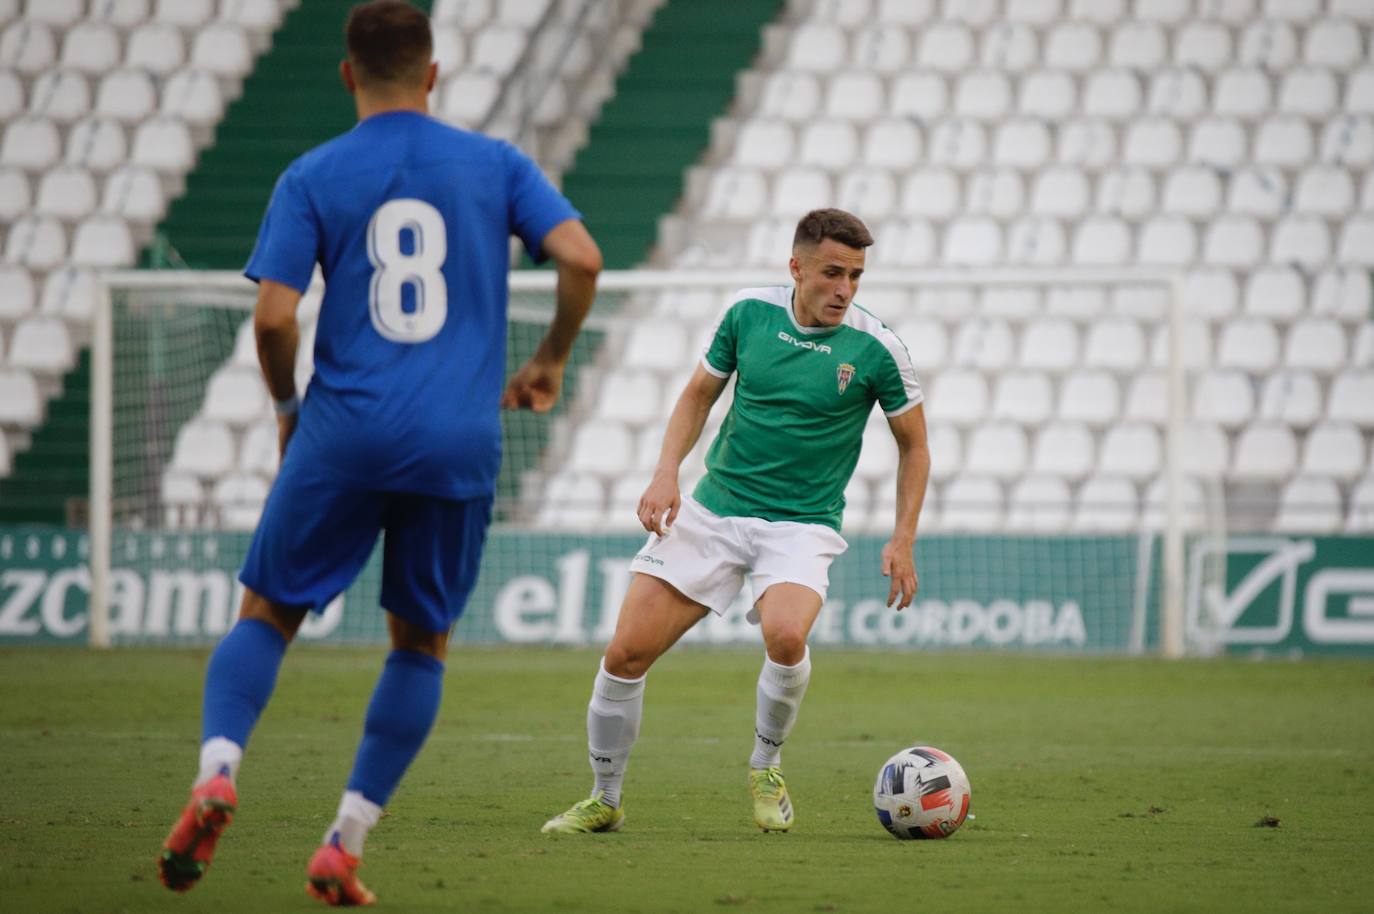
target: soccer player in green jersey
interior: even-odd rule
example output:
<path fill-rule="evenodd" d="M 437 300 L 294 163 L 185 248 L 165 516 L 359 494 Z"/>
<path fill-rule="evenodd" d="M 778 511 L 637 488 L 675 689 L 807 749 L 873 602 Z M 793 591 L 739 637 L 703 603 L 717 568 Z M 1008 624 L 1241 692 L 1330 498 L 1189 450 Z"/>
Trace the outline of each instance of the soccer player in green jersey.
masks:
<path fill-rule="evenodd" d="M 853 302 L 872 237 L 860 219 L 838 209 L 808 212 L 797 227 L 789 266 L 794 285 L 740 290 L 720 315 L 711 341 L 669 420 L 657 468 L 638 506 L 638 517 L 651 537 L 632 563 L 634 575 L 594 684 L 586 722 L 594 784 L 592 795 L 542 826 L 545 833 L 611 832 L 622 827 L 621 793 L 627 762 L 640 725 L 646 672 L 652 664 L 708 612 L 725 613 L 748 579 L 756 599 L 748 619 L 760 625 L 767 652 L 758 681 L 755 738 L 748 773 L 756 822 L 764 831 L 786 831 L 793 822 L 793 810 L 780 769 L 780 751 L 798 714 L 812 669 L 806 640 L 826 597 L 829 564 L 848 547 L 840 533 L 843 493 L 858 461 L 864 429 L 875 401 L 884 412 L 899 449 L 896 525 L 882 552 L 882 574 L 890 578 L 888 606 L 908 607 L 918 588 L 912 548 L 929 472 L 922 392 L 906 347 L 884 324 Z M 737 377 L 733 404 L 707 456 L 707 473 L 690 498 L 679 491 L 679 464 L 697 442 L 709 412 L 733 372 Z"/>

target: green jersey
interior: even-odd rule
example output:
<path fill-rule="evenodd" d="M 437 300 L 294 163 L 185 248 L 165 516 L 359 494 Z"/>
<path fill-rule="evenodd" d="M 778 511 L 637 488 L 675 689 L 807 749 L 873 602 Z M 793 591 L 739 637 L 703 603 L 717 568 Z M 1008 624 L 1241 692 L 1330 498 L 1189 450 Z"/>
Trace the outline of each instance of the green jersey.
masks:
<path fill-rule="evenodd" d="M 852 303 L 841 326 L 818 328 L 799 326 L 793 312 L 791 286 L 742 289 L 722 312 L 703 358 L 703 368 L 720 379 L 737 374 L 733 404 L 706 456 L 707 474 L 695 488 L 694 497 L 716 515 L 823 524 L 838 530 L 845 502 L 843 494 L 858 460 L 864 430 L 875 400 L 890 418 L 920 405 L 923 395 L 908 352 L 897 336 L 873 315 Z"/>

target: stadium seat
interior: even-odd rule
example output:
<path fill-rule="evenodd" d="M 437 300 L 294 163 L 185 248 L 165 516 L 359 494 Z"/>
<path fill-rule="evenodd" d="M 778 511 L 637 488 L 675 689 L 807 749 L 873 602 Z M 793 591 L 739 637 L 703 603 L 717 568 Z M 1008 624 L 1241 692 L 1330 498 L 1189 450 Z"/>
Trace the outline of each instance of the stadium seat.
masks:
<path fill-rule="evenodd" d="M 1207 513 L 1206 502 L 1202 486 L 1196 479 L 1185 476 L 1181 478 L 1181 522 L 1184 530 L 1197 530 L 1204 527 Z M 1167 480 L 1159 477 L 1146 487 L 1141 523 L 1147 530 L 1162 530 L 1166 526 L 1167 512 L 1166 498 Z"/>
<path fill-rule="evenodd" d="M 1078 169 L 1051 167 L 1037 174 L 1032 185 L 1030 207 L 1031 212 L 1041 215 L 1072 219 L 1077 218 L 1087 211 L 1090 197 L 1090 186 L 1086 176 Z"/>
<path fill-rule="evenodd" d="M 218 17 L 225 21 L 234 23 L 257 34 L 268 34 L 280 24 L 284 12 L 276 0 L 221 0 Z M 467 0 L 469 6 L 475 5 L 478 0 Z"/>
<path fill-rule="evenodd" d="M 1043 45 L 1043 62 L 1047 68 L 1080 73 L 1090 70 L 1098 64 L 1101 53 L 1101 40 L 1097 28 L 1088 22 L 1062 21 L 1047 29 Z"/>
<path fill-rule="evenodd" d="M 945 422 L 960 428 L 980 423 L 988 412 L 988 393 L 985 379 L 981 372 L 961 369 L 950 369 L 934 376 L 931 382 L 929 409 L 932 421 Z"/>
<path fill-rule="evenodd" d="M 1067 483 L 1063 479 L 1050 476 L 1031 476 L 1018 481 L 1011 489 L 1005 523 L 1006 530 L 1020 532 L 1055 532 L 1065 530 L 1069 524 L 1072 500 Z"/>
<path fill-rule="evenodd" d="M 652 475 L 647 473 L 633 473 L 615 480 L 610 484 L 610 493 L 606 506 L 604 518 L 601 522 L 607 530 L 642 533 L 643 529 L 637 518 L 637 511 L 640 498 L 652 479 Z"/>
<path fill-rule="evenodd" d="M 183 174 L 191 168 L 195 157 L 194 145 L 186 124 L 178 118 L 159 116 L 144 122 L 137 127 L 134 135 L 130 160 L 132 164 L 148 167 L 167 174 Z"/>
<path fill-rule="evenodd" d="M 927 169 L 916 170 L 906 178 L 902 191 L 902 212 L 907 215 L 940 220 L 951 218 L 960 207 L 961 199 L 959 180 L 953 172 L 945 169 Z"/>
<path fill-rule="evenodd" d="M 801 24 L 792 31 L 791 39 L 783 65 L 789 69 L 822 73 L 839 72 L 847 62 L 849 54 L 848 41 L 845 31 L 838 26 L 828 23 L 809 21 Z"/>
<path fill-rule="evenodd" d="M 1321 388 L 1314 374 L 1304 371 L 1287 371 L 1266 376 L 1260 398 L 1259 419 L 1284 423 L 1295 428 L 1306 428 L 1319 420 L 1323 414 L 1323 402 Z"/>
<path fill-rule="evenodd" d="M 1206 371 L 1193 386 L 1193 418 L 1202 422 L 1213 423 L 1232 430 L 1249 422 L 1254 413 L 1254 393 L 1251 381 L 1243 372 L 1231 370 Z"/>
<path fill-rule="evenodd" d="M 1142 226 L 1139 233 L 1136 260 L 1143 265 L 1184 266 L 1195 260 L 1198 246 L 1196 233 L 1191 222 L 1185 218 L 1173 216 L 1162 216 L 1151 219 Z"/>
<path fill-rule="evenodd" d="M 886 106 L 882 81 L 875 74 L 863 72 L 842 72 L 829 79 L 825 94 L 824 113 L 829 118 L 866 122 L 876 119 L 884 113 Z"/>
<path fill-rule="evenodd" d="M 1288 70 L 1282 77 L 1276 105 L 1280 112 L 1316 119 L 1327 117 L 1337 111 L 1339 98 L 1336 78 L 1331 71 L 1322 68 L 1305 67 Z"/>
<path fill-rule="evenodd" d="M 1182 360 L 1185 368 L 1193 370 L 1205 368 L 1213 364 L 1212 335 L 1208 325 L 1200 321 L 1188 320 L 1182 330 L 1183 345 Z M 1150 363 L 1154 368 L 1164 369 L 1168 368 L 1170 355 L 1168 325 L 1160 325 L 1155 329 L 1151 344 L 1151 354 Z"/>
<path fill-rule="evenodd" d="M 1284 363 L 1287 367 L 1329 373 L 1339 370 L 1346 362 L 1347 347 L 1344 331 L 1336 321 L 1329 318 L 1307 318 L 1295 323 L 1287 335 Z"/>
<path fill-rule="evenodd" d="M 127 156 L 127 147 L 124 133 L 118 123 L 110 119 L 101 117 L 91 117 L 78 122 L 69 130 L 64 160 L 66 164 L 80 166 L 96 172 L 105 172 L 123 163 Z"/>
<path fill-rule="evenodd" d="M 31 21 L 61 28 L 70 27 L 84 15 L 84 0 L 30 0 L 25 5 L 25 17 Z"/>
<path fill-rule="evenodd" d="M 1026 371 L 1005 371 L 997 373 L 992 401 L 991 417 L 996 420 L 1008 420 L 1022 425 L 1037 426 L 1049 420 L 1053 413 L 1053 390 L 1048 376 L 1042 372 Z"/>
<path fill-rule="evenodd" d="M 1280 321 L 1290 321 L 1306 310 L 1306 290 L 1303 276 L 1291 267 L 1276 266 L 1259 269 L 1251 273 L 1245 283 L 1244 310 L 1248 315 Z"/>
<path fill-rule="evenodd" d="M 51 67 L 56 57 L 55 51 L 56 47 L 52 30 L 44 23 L 22 19 L 9 24 L 0 36 L 0 67 L 15 71 L 25 76 L 32 77 Z"/>
<path fill-rule="evenodd" d="M 1176 34 L 1174 50 L 1174 63 L 1184 67 L 1191 67 L 1209 73 L 1215 72 L 1228 63 L 1232 57 L 1232 45 L 1230 31 L 1221 23 L 1195 20 L 1184 25 Z"/>
<path fill-rule="evenodd" d="M 224 423 L 232 427 L 244 427 L 261 418 L 268 405 L 266 388 L 259 372 L 250 368 L 234 366 L 221 367 L 211 376 L 207 385 L 203 413 L 206 419 Z"/>
<path fill-rule="evenodd" d="M 100 210 L 104 213 L 118 216 L 136 224 L 150 224 L 162 218 L 166 209 L 161 183 L 153 170 L 134 166 L 127 166 L 114 171 L 106 180 Z"/>
<path fill-rule="evenodd" d="M 16 72 L 8 70 L 0 69 L 0 123 L 7 123 L 24 111 L 26 106 L 24 84 Z"/>
<path fill-rule="evenodd" d="M 528 30 L 538 25 L 548 12 L 551 4 L 551 0 L 503 0 L 497 6 L 498 17 L 499 21 Z"/>
<path fill-rule="evenodd" d="M 1269 77 L 1261 70 L 1253 66 L 1228 70 L 1219 74 L 1216 78 L 1212 108 L 1217 115 L 1248 120 L 1256 119 L 1272 110 L 1272 102 Z"/>
<path fill-rule="evenodd" d="M 1190 122 L 1204 115 L 1209 109 L 1208 89 L 1206 82 L 1200 74 L 1192 70 L 1179 68 L 1168 68 L 1152 73 L 1146 108 L 1150 114 Z"/>
<path fill-rule="evenodd" d="M 203 515 L 205 504 L 205 492 L 199 480 L 191 475 L 174 471 L 164 473 L 160 487 L 160 498 L 163 508 L 163 523 L 170 529 L 190 529 L 201 527 L 205 522 Z"/>
<path fill-rule="evenodd" d="M 175 26 L 164 22 L 150 21 L 135 28 L 130 34 L 124 60 L 126 67 L 145 70 L 159 77 L 165 77 L 184 64 L 186 53 L 182 32 Z"/>
<path fill-rule="evenodd" d="M 1071 529 L 1081 532 L 1125 532 L 1135 529 L 1139 522 L 1139 499 L 1134 485 L 1125 479 L 1103 476 L 1093 476 L 1083 482 L 1079 489 L 1075 510 L 1071 523 Z"/>
<path fill-rule="evenodd" d="M 136 123 L 150 116 L 156 107 L 156 91 L 151 77 L 145 71 L 121 69 L 106 74 L 99 82 L 94 110 L 97 115 L 129 124 Z"/>
<path fill-rule="evenodd" d="M 1112 376 L 1106 372 L 1091 370 L 1073 371 L 1066 376 L 1061 387 L 1058 414 L 1061 421 L 1080 422 L 1093 427 L 1101 427 L 1116 421 L 1120 415 L 1120 396 L 1118 384 Z"/>
<path fill-rule="evenodd" d="M 1080 222 L 1074 234 L 1072 260 L 1078 266 L 1109 266 L 1125 264 L 1129 260 L 1131 251 L 1131 232 L 1126 223 L 1118 219 L 1107 217 L 1091 217 Z"/>
<path fill-rule="evenodd" d="M 1228 118 L 1204 118 L 1193 125 L 1189 140 L 1188 159 L 1192 161 L 1223 168 L 1234 168 L 1249 157 L 1250 146 L 1245 130 L 1238 121 Z"/>
<path fill-rule="evenodd" d="M 897 334 L 906 346 L 919 373 L 937 372 L 947 364 L 949 348 L 947 334 L 942 322 L 920 317 L 908 320 L 897 327 Z"/>
<path fill-rule="evenodd" d="M 955 88 L 953 110 L 956 115 L 980 121 L 994 121 L 1004 118 L 1012 107 L 1012 86 L 1004 74 L 995 71 L 981 70 L 972 72 L 958 79 Z"/>
<path fill-rule="evenodd" d="M 1243 167 L 1231 173 L 1228 209 L 1235 214 L 1273 219 L 1289 209 L 1290 201 L 1286 180 L 1281 170 L 1273 166 Z"/>
<path fill-rule="evenodd" d="M 59 319 L 40 315 L 29 317 L 17 324 L 11 336 L 7 363 L 10 367 L 28 370 L 38 375 L 54 376 L 64 374 L 75 365 L 75 353 L 66 323 Z"/>
<path fill-rule="evenodd" d="M 870 421 L 863 434 L 862 445 L 854 475 L 861 480 L 876 482 L 887 482 L 895 478 L 898 456 L 894 439 L 885 422 L 879 423 Z"/>
<path fill-rule="evenodd" d="M 35 289 L 34 280 L 26 269 L 16 266 L 0 265 L 0 326 L 7 322 L 12 323 L 26 317 L 33 312 L 35 303 Z M 0 355 L 3 355 L 3 346 L 0 346 Z"/>
<path fill-rule="evenodd" d="M 67 266 L 49 273 L 44 282 L 39 309 L 43 314 L 57 316 L 79 324 L 89 323 L 96 293 L 95 279 L 90 270 Z"/>
<path fill-rule="evenodd" d="M 993 266 L 1003 257 L 1003 247 L 1000 227 L 994 220 L 979 217 L 952 220 L 946 230 L 942 258 L 945 263 L 962 266 Z"/>
<path fill-rule="evenodd" d="M 1263 245 L 1263 233 L 1259 225 L 1254 219 L 1243 216 L 1223 216 L 1213 221 L 1204 236 L 1203 249 L 1203 261 L 1210 265 L 1244 268 L 1253 266 L 1260 261 Z"/>
<path fill-rule="evenodd" d="M 1300 472 L 1305 475 L 1324 476 L 1348 482 L 1369 471 L 1371 464 L 1362 434 L 1354 424 L 1346 422 L 1324 422 L 1316 425 L 1308 432 L 1303 446 Z"/>
<path fill-rule="evenodd" d="M 1184 280 L 1184 307 L 1189 315 L 1216 320 L 1227 317 L 1238 311 L 1239 289 L 1235 276 L 1230 270 L 1211 268 L 1191 270 Z"/>
<path fill-rule="evenodd" d="M 279 468 L 280 453 L 278 428 L 275 420 L 259 420 L 248 426 L 245 431 L 237 457 L 236 465 L 241 472 L 258 474 L 266 478 L 274 478 Z"/>
<path fill-rule="evenodd" d="M 152 16 L 154 22 L 165 23 L 183 29 L 194 30 L 204 25 L 214 13 L 214 0 L 156 0 Z"/>
<path fill-rule="evenodd" d="M 1003 422 L 981 425 L 972 430 L 964 455 L 966 472 L 1005 481 L 1022 476 L 1028 466 L 1029 451 L 1025 433 L 1018 425 Z"/>
<path fill-rule="evenodd" d="M 970 476 L 961 476 L 954 479 L 944 488 L 941 503 L 940 525 L 942 529 L 953 531 L 991 531 L 1001 528 L 1004 509 L 1002 487 L 994 480 Z"/>
<path fill-rule="evenodd" d="M 810 210 L 828 205 L 832 198 L 832 186 L 829 177 L 823 172 L 815 168 L 797 167 L 780 172 L 774 182 L 771 210 L 773 216 L 799 218 Z"/>
<path fill-rule="evenodd" d="M 1178 127 L 1171 119 L 1147 117 L 1131 122 L 1125 129 L 1122 160 L 1125 164 L 1154 169 L 1165 168 L 1180 160 L 1183 150 L 1183 139 Z"/>
<path fill-rule="evenodd" d="M 968 120 L 945 120 L 937 122 L 930 132 L 927 153 L 931 164 L 965 171 L 975 169 L 985 164 L 988 157 L 988 144 L 986 132 L 983 126 Z"/>
<path fill-rule="evenodd" d="M 1339 19 L 1323 19 L 1309 25 L 1305 33 L 1303 47 L 1303 61 L 1306 65 L 1342 70 L 1348 69 L 1362 60 L 1362 41 L 1358 28 L 1351 22 Z"/>
<path fill-rule="evenodd" d="M 255 474 L 231 473 L 215 483 L 212 489 L 211 502 L 217 513 L 220 528 L 228 530 L 251 531 L 257 527 L 269 489 L 268 482 Z"/>
<path fill-rule="evenodd" d="M 1374 161 L 1374 117 L 1362 115 L 1358 116 L 1342 116 L 1329 120 L 1323 129 L 1319 148 L 1320 160 L 1333 164 L 1343 164 L 1355 167 L 1367 166 Z"/>
<path fill-rule="evenodd" d="M 661 402 L 667 394 L 675 402 L 680 391 L 672 389 L 664 390 L 656 373 L 644 370 L 631 371 L 612 371 L 605 374 L 601 380 L 594 409 L 594 416 L 634 426 L 641 426 L 660 419 Z"/>
<path fill-rule="evenodd" d="M 1374 24 L 1374 10 L 1363 0 L 1330 0 L 1329 7 L 1329 12 L 1333 17 L 1347 19 L 1365 24 Z"/>
<path fill-rule="evenodd" d="M 32 85 L 29 97 L 29 113 L 49 119 L 60 124 L 70 123 L 86 115 L 91 109 L 90 89 L 85 77 L 75 70 L 47 70 L 39 75 Z"/>
<path fill-rule="evenodd" d="M 499 25 L 488 25 L 473 39 L 471 61 L 472 69 L 490 73 L 500 78 L 508 77 L 526 48 L 527 36 L 523 29 Z"/>
<path fill-rule="evenodd" d="M 483 25 L 492 17 L 492 0 L 435 0 L 431 16 L 435 22 L 447 25 L 455 25 L 465 30 L 473 30 Z"/>
<path fill-rule="evenodd" d="M 1243 29 L 1238 49 L 1238 62 L 1244 65 L 1261 67 L 1271 72 L 1280 72 L 1292 66 L 1297 60 L 1297 42 L 1291 27 L 1285 22 L 1264 18 L 1260 18 L 1251 22 Z"/>
<path fill-rule="evenodd" d="M 1276 368 L 1279 362 L 1280 342 L 1274 326 L 1270 321 L 1256 318 L 1238 318 L 1227 322 L 1222 329 L 1217 346 L 1217 364 L 1222 368 L 1234 368 L 1260 375 Z"/>
<path fill-rule="evenodd" d="M 1338 532 L 1342 526 L 1343 516 L 1339 489 L 1332 480 L 1325 478 L 1300 477 L 1288 482 L 1283 488 L 1273 526 L 1274 532 L 1290 534 L 1330 534 Z"/>
<path fill-rule="evenodd" d="M 1168 395 L 1166 379 L 1162 372 L 1153 371 L 1137 374 L 1129 380 L 1123 413 L 1123 417 L 1126 421 L 1147 423 L 1161 425 L 1167 421 L 1168 411 Z"/>
<path fill-rule="evenodd" d="M 714 218 L 745 221 L 755 219 L 763 215 L 768 199 L 768 187 L 766 179 L 758 170 L 739 168 L 721 168 L 713 170 L 700 211 L 702 215 Z"/>
<path fill-rule="evenodd" d="M 1351 73 L 1347 79 L 1343 107 L 1345 112 L 1352 114 L 1374 114 L 1374 67 L 1365 66 Z"/>
<path fill-rule="evenodd" d="M 981 66 L 1009 73 L 1020 73 L 1034 66 L 1038 61 L 1038 49 L 1035 31 L 1025 23 L 1010 21 L 1013 11 L 1007 9 L 1003 21 L 996 24 L 984 32 L 979 61 Z"/>
<path fill-rule="evenodd" d="M 589 474 L 601 478 L 613 478 L 630 470 L 634 462 L 634 439 L 622 423 L 603 420 L 590 420 L 579 425 L 575 431 L 566 468 L 572 473 Z"/>
<path fill-rule="evenodd" d="M 225 22 L 217 22 L 196 32 L 191 49 L 189 61 L 191 67 L 226 78 L 242 78 L 252 69 L 253 55 L 246 34 L 238 26 Z"/>
<path fill-rule="evenodd" d="M 1193 165 L 1172 170 L 1164 180 L 1161 203 L 1162 210 L 1165 214 L 1195 218 L 1208 218 L 1221 208 L 1222 198 L 1222 183 L 1214 169 Z"/>
<path fill-rule="evenodd" d="M 1043 427 L 1036 437 L 1031 462 L 1031 472 L 1063 478 L 1073 481 L 1083 478 L 1096 467 L 1096 454 L 1093 436 L 1085 424 L 1078 423 L 1052 423 Z"/>
<path fill-rule="evenodd" d="M 923 153 L 923 142 L 920 130 L 909 121 L 894 119 L 882 119 L 871 124 L 865 132 L 862 144 L 861 162 L 867 166 L 885 168 L 900 172 L 911 170 L 921 158 Z"/>
<path fill-rule="evenodd" d="M 891 28 L 875 24 L 856 33 L 851 43 L 849 65 L 856 68 L 872 69 L 882 73 L 895 73 L 908 68 L 912 53 L 910 40 L 905 30 Z"/>
<path fill-rule="evenodd" d="M 1119 476 L 1138 481 L 1155 476 L 1161 471 L 1163 453 L 1159 436 L 1153 426 L 1140 424 L 1115 425 L 1107 430 L 1102 442 L 1097 471 L 1107 475 Z"/>
<path fill-rule="evenodd" d="M 762 89 L 757 116 L 774 117 L 796 123 L 808 121 L 820 110 L 821 92 L 817 77 L 809 73 L 784 71 L 769 74 L 766 78 Z M 940 81 L 942 92 L 944 84 Z"/>
<path fill-rule="evenodd" d="M 231 469 L 237 452 L 233 435 L 225 424 L 197 418 L 187 423 L 178 431 L 174 442 L 171 466 L 173 470 L 201 479 L 215 478 L 223 475 Z"/>
<path fill-rule="evenodd" d="M 467 59 L 467 47 L 462 33 L 456 28 L 439 26 L 435 25 L 432 34 L 434 62 L 438 64 L 438 73 L 444 76 L 461 71 Z M 549 93 L 562 84 L 555 80 L 549 87 Z M 251 50 L 249 59 L 251 64 Z"/>
<path fill-rule="evenodd" d="M 836 202 L 840 208 L 856 214 L 871 224 L 892 215 L 898 199 L 896 181 L 890 172 L 884 169 L 860 168 L 845 173 L 839 180 Z M 785 257 L 778 262 L 786 261 Z"/>
<path fill-rule="evenodd" d="M 918 68 L 949 73 L 959 73 L 972 66 L 974 55 L 974 38 L 969 29 L 961 23 L 944 21 L 920 29 L 915 52 L 915 63 Z"/>
<path fill-rule="evenodd" d="M 568 473 L 560 473 L 552 478 L 545 490 L 543 504 L 537 520 L 556 529 L 590 529 L 595 527 L 604 515 L 605 490 L 603 481 L 593 476 Z"/>
<path fill-rule="evenodd" d="M 1113 318 L 1093 323 L 1089 329 L 1084 343 L 1083 360 L 1086 366 L 1092 368 L 1103 368 L 1124 373 L 1136 371 L 1145 364 L 1145 337 L 1139 325 L 1133 321 Z"/>
<path fill-rule="evenodd" d="M 0 171 L 0 222 L 8 224 L 13 222 L 23 215 L 31 211 L 33 200 L 29 179 L 23 170 L 15 167 L 2 167 Z"/>
<path fill-rule="evenodd" d="M 923 266 L 933 263 L 936 257 L 937 241 L 936 232 L 929 222 L 919 219 L 911 219 L 901 224 L 899 233 L 895 237 L 893 243 L 887 250 L 891 251 L 890 264 L 902 266 Z"/>
<path fill-rule="evenodd" d="M 1291 216 L 1280 219 L 1275 225 L 1271 235 L 1270 256 L 1273 261 L 1279 263 L 1295 263 L 1308 268 L 1318 267 L 1326 264 L 1332 253 L 1331 236 L 1325 220 L 1312 217 Z"/>
<path fill-rule="evenodd" d="M 1351 490 L 1349 510 L 1345 526 L 1346 533 L 1365 533 L 1374 532 L 1374 473 L 1366 476 Z"/>
<path fill-rule="evenodd" d="M 500 91 L 500 79 L 491 74 L 483 72 L 460 72 L 444 86 L 440 110 L 444 118 L 461 126 L 472 128 L 482 125 L 488 116 Z"/>
<path fill-rule="evenodd" d="M 779 168 L 792 161 L 795 156 L 793 131 L 786 122 L 768 119 L 749 119 L 742 124 L 736 137 L 732 160 L 740 166 L 772 169 Z"/>
<path fill-rule="evenodd" d="M 0 427 L 24 429 L 31 429 L 42 421 L 43 401 L 37 384 L 30 372 L 11 368 L 0 368 Z"/>
<path fill-rule="evenodd" d="M 1143 72 L 1149 72 L 1157 69 L 1164 64 L 1168 45 L 1168 40 L 1163 29 L 1154 22 L 1128 21 L 1116 27 L 1112 34 L 1108 47 L 1107 59 L 1111 66 Z"/>
<path fill-rule="evenodd" d="M 1297 465 L 1297 446 L 1292 432 L 1286 425 L 1275 423 L 1256 423 L 1243 428 L 1237 438 L 1230 477 L 1241 482 L 1278 482 L 1292 475 Z"/>
<path fill-rule="evenodd" d="M 1364 323 L 1355 331 L 1355 338 L 1351 348 L 1350 364 L 1354 367 L 1361 368 L 1374 368 L 1374 323 Z"/>
<path fill-rule="evenodd" d="M 1075 82 L 1069 74 L 1057 71 L 1040 70 L 1028 73 L 1020 80 L 1017 107 L 1018 113 L 1024 117 L 1055 121 L 1074 113 L 1077 103 Z M 1090 123 L 1103 123 L 1098 120 Z"/>
<path fill-rule="evenodd" d="M 1019 359 L 1021 367 L 1054 372 L 1065 371 L 1077 364 L 1079 357 L 1079 342 L 1077 330 L 1070 321 L 1054 318 L 1046 318 L 1029 323 L 1022 332 Z"/>
<path fill-rule="evenodd" d="M 1354 182 L 1348 170 L 1329 166 L 1320 166 L 1307 169 L 1301 173 L 1297 182 L 1294 206 L 1297 213 L 1325 217 L 1342 217 L 1355 206 Z"/>
<path fill-rule="evenodd" d="M 73 238 L 70 257 L 72 264 L 79 267 L 109 268 L 132 265 L 136 254 L 136 249 L 126 222 L 116 216 L 96 215 L 77 225 Z"/>
<path fill-rule="evenodd" d="M 995 128 L 992 155 L 992 160 L 997 165 L 1024 170 L 1038 169 L 1050 160 L 1052 149 L 1052 135 L 1047 124 L 1037 120 L 1018 118 L 1002 123 Z"/>
<path fill-rule="evenodd" d="M 96 208 L 96 184 L 91 175 L 83 169 L 66 166 L 47 171 L 39 182 L 36 202 L 34 210 L 38 214 L 51 216 L 70 222 L 84 218 Z"/>
<path fill-rule="evenodd" d="M 1156 197 L 1154 181 L 1147 170 L 1137 167 L 1110 169 L 1099 177 L 1095 208 L 1101 214 L 1137 219 L 1146 218 L 1155 208 Z M 1113 229 L 1114 233 L 1119 234 L 1120 229 Z M 1116 244 L 1124 239 L 1117 237 Z"/>
<path fill-rule="evenodd" d="M 1025 264 L 1039 266 L 1052 266 L 1061 264 L 1067 259 L 1067 244 L 1062 226 L 1056 220 L 1043 217 L 1029 217 L 1011 223 L 1007 230 L 1006 255 L 1009 264 Z"/>
<path fill-rule="evenodd" d="M 1069 120 L 1058 129 L 1059 141 L 1056 160 L 1059 164 L 1095 169 L 1103 168 L 1116 162 L 1116 136 L 1108 122 L 1096 119 Z"/>
<path fill-rule="evenodd" d="M 25 216 L 10 226 L 5 239 L 4 262 L 28 267 L 34 270 L 43 271 L 54 269 L 67 257 L 66 235 L 57 219 L 49 216 Z"/>
<path fill-rule="evenodd" d="M 4 125 L 3 140 L 0 140 L 0 166 L 8 166 L 35 172 L 47 169 L 57 161 L 61 147 L 57 125 L 49 119 L 32 116 L 23 116 Z"/>
<path fill-rule="evenodd" d="M 1357 264 L 1368 266 L 1374 265 L 1374 219 L 1367 216 L 1359 216 L 1344 222 L 1335 259 L 1342 264 Z"/>
<path fill-rule="evenodd" d="M 1056 286 L 1047 290 L 1045 301 L 1045 314 L 1069 318 L 1077 322 L 1090 321 L 1104 316 L 1107 309 L 1107 300 L 1104 289 L 1099 286 L 1086 285 Z"/>
<path fill-rule="evenodd" d="M 837 172 L 850 167 L 858 157 L 858 133 L 851 124 L 836 120 L 818 120 L 808 125 L 801 133 L 797 161 L 802 165 L 811 165 Z M 786 161 L 773 166 L 786 168 L 792 162 Z"/>

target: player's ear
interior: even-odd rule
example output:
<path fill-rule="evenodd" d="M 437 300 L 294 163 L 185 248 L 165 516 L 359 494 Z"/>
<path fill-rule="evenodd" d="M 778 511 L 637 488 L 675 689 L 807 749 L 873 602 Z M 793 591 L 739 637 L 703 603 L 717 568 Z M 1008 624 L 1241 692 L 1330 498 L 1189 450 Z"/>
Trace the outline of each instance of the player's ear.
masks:
<path fill-rule="evenodd" d="M 345 58 L 340 64 L 339 70 L 342 83 L 349 94 L 356 94 L 358 88 L 355 76 L 350 61 Z"/>
<path fill-rule="evenodd" d="M 438 66 L 437 61 L 433 61 L 428 65 L 425 82 L 425 90 L 427 94 L 433 91 L 437 81 L 438 71 Z"/>
<path fill-rule="evenodd" d="M 795 251 L 789 260 L 789 270 L 794 281 L 800 281 L 801 277 L 800 263 Z"/>

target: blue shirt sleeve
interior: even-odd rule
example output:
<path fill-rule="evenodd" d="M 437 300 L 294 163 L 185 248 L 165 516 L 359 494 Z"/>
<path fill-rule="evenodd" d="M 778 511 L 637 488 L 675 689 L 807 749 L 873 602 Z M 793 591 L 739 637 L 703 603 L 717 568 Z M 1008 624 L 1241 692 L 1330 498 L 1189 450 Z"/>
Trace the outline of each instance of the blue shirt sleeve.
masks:
<path fill-rule="evenodd" d="M 581 215 L 563 195 L 557 190 L 529 157 L 516 147 L 503 142 L 509 191 L 508 200 L 508 214 L 512 233 L 520 238 L 534 263 L 542 263 L 546 258 L 543 248 L 543 240 L 554 227 L 570 219 L 580 219 Z"/>
<path fill-rule="evenodd" d="M 283 173 L 276 184 L 261 226 L 256 244 L 244 271 L 247 277 L 256 282 L 265 279 L 281 283 L 303 293 L 308 289 L 319 252 L 320 227 L 313 208 L 304 190 L 298 170 L 293 166 Z"/>

